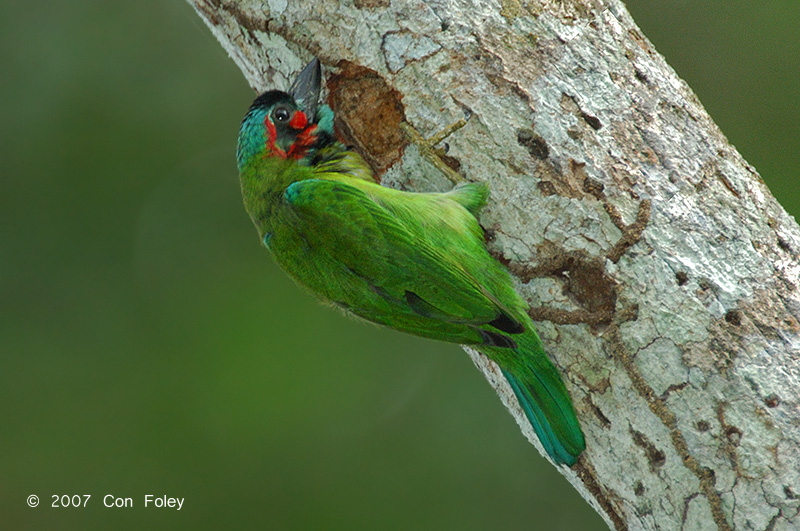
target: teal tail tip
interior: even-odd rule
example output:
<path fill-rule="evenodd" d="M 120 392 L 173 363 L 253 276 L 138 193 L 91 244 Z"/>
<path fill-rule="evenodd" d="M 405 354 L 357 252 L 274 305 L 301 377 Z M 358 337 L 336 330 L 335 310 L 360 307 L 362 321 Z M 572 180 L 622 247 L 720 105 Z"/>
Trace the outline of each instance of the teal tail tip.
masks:
<path fill-rule="evenodd" d="M 556 464 L 571 466 L 575 464 L 585 448 L 585 439 L 574 411 L 571 400 L 560 378 L 555 382 L 534 375 L 533 381 L 525 385 L 517 378 L 503 369 L 505 376 L 546 452 Z"/>

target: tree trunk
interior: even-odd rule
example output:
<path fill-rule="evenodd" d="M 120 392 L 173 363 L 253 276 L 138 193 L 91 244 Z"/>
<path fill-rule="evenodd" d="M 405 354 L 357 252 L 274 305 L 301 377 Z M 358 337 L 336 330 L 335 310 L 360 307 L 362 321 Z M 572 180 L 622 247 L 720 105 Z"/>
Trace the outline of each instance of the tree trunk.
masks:
<path fill-rule="evenodd" d="M 640 32 L 620 1 L 470 0 L 237 1 L 189 0 L 256 89 L 282 88 L 314 54 L 322 61 L 340 133 L 365 156 L 386 185 L 412 190 L 443 190 L 451 186 L 442 168 L 452 168 L 469 181 L 488 181 L 492 197 L 481 218 L 491 252 L 513 272 L 552 359 L 561 368 L 587 438 L 587 451 L 573 468 L 560 470 L 614 529 L 800 529 L 800 381 L 798 308 L 800 228 L 772 196 L 758 174 L 727 141 L 690 90 Z M 497 368 L 478 353 L 468 350 L 533 444 L 542 449 Z M 432 152 L 403 132 L 402 121 L 428 137 L 463 117 L 467 124 L 446 139 L 449 152 Z"/>

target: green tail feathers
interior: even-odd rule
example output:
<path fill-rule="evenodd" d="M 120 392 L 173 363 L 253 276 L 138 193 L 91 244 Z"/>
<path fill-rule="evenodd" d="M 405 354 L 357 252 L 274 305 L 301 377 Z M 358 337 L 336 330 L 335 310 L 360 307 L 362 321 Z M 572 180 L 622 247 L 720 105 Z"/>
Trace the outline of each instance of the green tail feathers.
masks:
<path fill-rule="evenodd" d="M 488 198 L 489 192 L 488 186 L 484 183 L 463 183 L 458 185 L 450 191 L 445 193 L 453 200 L 458 203 L 475 216 L 479 214 L 480 210 L 485 206 Z"/>
<path fill-rule="evenodd" d="M 511 363 L 500 363 L 503 373 L 513 390 L 521 406 L 547 453 L 558 464 L 573 465 L 585 448 L 585 440 L 574 410 L 571 399 L 555 367 L 546 356 L 537 337 L 534 342 L 523 336 L 519 351 L 520 356 Z"/>

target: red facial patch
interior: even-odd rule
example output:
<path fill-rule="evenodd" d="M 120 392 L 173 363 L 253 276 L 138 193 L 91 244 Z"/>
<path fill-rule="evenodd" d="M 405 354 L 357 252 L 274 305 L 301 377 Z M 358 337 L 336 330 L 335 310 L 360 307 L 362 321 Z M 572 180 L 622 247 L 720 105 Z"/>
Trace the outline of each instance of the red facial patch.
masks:
<path fill-rule="evenodd" d="M 310 146 L 313 145 L 317 138 L 315 133 L 317 128 L 317 124 L 313 124 L 305 129 L 297 135 L 295 142 L 290 147 L 286 155 L 288 157 L 293 158 L 298 160 L 305 157 Z"/>
<path fill-rule="evenodd" d="M 288 157 L 287 156 L 286 152 L 275 144 L 277 137 L 277 131 L 268 114 L 264 121 L 265 127 L 268 133 L 268 137 L 266 143 L 266 149 L 267 153 L 284 158 Z"/>
<path fill-rule="evenodd" d="M 276 145 L 277 135 L 277 131 L 275 126 L 268 115 L 265 118 L 264 123 L 268 136 L 266 140 L 266 151 L 269 156 L 275 156 L 286 159 L 287 158 L 298 160 L 305 156 L 310 146 L 317 140 L 315 134 L 317 127 L 314 123 L 308 126 L 308 120 L 306 115 L 301 111 L 295 111 L 291 119 L 288 123 L 290 128 L 301 131 L 296 136 L 294 143 L 289 148 L 287 152 Z"/>
<path fill-rule="evenodd" d="M 302 130 L 307 126 L 308 120 L 304 112 L 300 111 L 295 111 L 292 118 L 288 124 L 292 129 L 298 130 Z"/>

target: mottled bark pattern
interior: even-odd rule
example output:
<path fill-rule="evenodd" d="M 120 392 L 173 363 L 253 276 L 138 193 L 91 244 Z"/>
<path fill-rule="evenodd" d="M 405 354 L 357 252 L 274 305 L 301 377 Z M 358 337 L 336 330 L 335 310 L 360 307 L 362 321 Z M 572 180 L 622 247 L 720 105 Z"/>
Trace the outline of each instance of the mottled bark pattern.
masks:
<path fill-rule="evenodd" d="M 731 529 L 784 530 L 800 528 L 800 394 L 798 264 L 800 229 L 774 199 L 756 172 L 726 140 L 693 94 L 643 36 L 619 1 L 561 1 L 379 0 L 347 2 L 316 0 L 312 2 L 189 0 L 255 88 L 282 87 L 315 54 L 333 78 L 331 101 L 352 104 L 352 95 L 336 94 L 337 87 L 357 87 L 382 113 L 403 118 L 425 137 L 466 116 L 468 124 L 448 138 L 446 162 L 468 180 L 490 182 L 492 200 L 481 218 L 492 251 L 516 276 L 550 354 L 563 371 L 587 437 L 587 450 L 578 465 L 562 472 L 614 529 Z M 340 119 L 353 144 L 363 149 L 385 184 L 413 190 L 443 190 L 451 185 L 420 148 L 369 115 L 350 112 Z M 470 353 L 534 444 L 539 445 L 497 369 L 475 352 Z"/>

